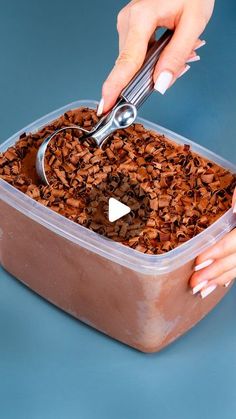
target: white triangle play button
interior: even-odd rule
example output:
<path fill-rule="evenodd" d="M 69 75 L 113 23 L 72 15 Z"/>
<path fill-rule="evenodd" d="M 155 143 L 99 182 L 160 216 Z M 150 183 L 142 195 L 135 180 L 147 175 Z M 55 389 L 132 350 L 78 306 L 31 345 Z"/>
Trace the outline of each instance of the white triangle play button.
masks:
<path fill-rule="evenodd" d="M 110 222 L 113 222 L 128 214 L 131 210 L 128 206 L 113 198 L 110 198 L 109 200 L 109 204 L 108 217 Z"/>

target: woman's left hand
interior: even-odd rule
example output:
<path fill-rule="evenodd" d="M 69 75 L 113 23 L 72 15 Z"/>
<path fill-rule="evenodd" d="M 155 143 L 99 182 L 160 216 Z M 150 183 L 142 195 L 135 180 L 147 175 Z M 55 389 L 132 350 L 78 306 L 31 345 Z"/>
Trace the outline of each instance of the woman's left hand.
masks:
<path fill-rule="evenodd" d="M 214 291 L 219 286 L 228 286 L 236 277 L 236 229 L 234 229 L 218 242 L 203 253 L 197 257 L 195 264 L 195 271 L 190 280 L 190 285 L 193 290 L 193 294 L 200 293 L 201 297 L 204 298 Z M 236 218 L 236 188 L 235 190 L 233 200 L 233 209 Z"/>

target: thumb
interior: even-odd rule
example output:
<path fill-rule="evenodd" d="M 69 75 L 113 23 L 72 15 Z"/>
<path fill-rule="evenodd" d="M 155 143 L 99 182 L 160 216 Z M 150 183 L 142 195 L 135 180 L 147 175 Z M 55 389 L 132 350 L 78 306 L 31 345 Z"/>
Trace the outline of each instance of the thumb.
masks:
<path fill-rule="evenodd" d="M 114 67 L 102 87 L 102 110 L 98 110 L 98 114 L 105 113 L 114 105 L 122 89 L 126 86 L 142 65 L 145 58 L 148 46 L 148 43 L 155 29 L 155 25 L 146 25 L 146 29 L 144 32 L 144 24 L 136 21 L 135 25 L 130 26 L 128 32 L 124 46 L 117 59 Z"/>
<path fill-rule="evenodd" d="M 185 12 L 181 17 L 171 40 L 162 53 L 154 71 L 154 75 L 155 89 L 161 93 L 164 94 L 169 87 L 171 86 L 185 66 L 186 61 L 194 48 L 197 40 L 203 31 L 207 23 L 204 18 L 198 18 L 197 21 L 193 15 Z"/>

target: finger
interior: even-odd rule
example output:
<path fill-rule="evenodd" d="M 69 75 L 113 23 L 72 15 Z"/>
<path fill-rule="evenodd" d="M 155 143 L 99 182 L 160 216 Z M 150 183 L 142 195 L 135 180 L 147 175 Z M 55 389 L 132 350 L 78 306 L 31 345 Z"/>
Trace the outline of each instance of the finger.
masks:
<path fill-rule="evenodd" d="M 119 54 L 124 49 L 126 40 L 127 39 L 128 29 L 128 20 L 127 23 L 124 23 L 124 28 L 120 31 L 119 40 Z M 154 31 L 154 32 L 149 40 L 148 44 L 148 48 L 150 48 L 154 43 L 156 39 L 156 31 Z"/>
<path fill-rule="evenodd" d="M 164 94 L 171 84 L 173 80 L 181 70 L 195 46 L 196 43 L 199 36 L 204 29 L 206 24 L 203 18 L 197 21 L 193 21 L 192 13 L 184 13 L 181 17 L 171 40 L 162 53 L 154 72 L 155 89 L 161 93 Z"/>
<path fill-rule="evenodd" d="M 126 40 L 127 39 L 128 29 L 128 19 L 129 15 L 130 14 L 126 13 L 126 18 L 124 18 L 122 24 L 120 25 L 119 32 L 119 53 L 124 49 Z M 156 40 L 156 30 L 157 32 L 158 28 L 156 28 L 148 42 L 148 49 L 152 47 Z"/>
<path fill-rule="evenodd" d="M 191 66 L 190 68 L 190 65 L 187 64 L 183 67 L 182 67 L 180 71 L 175 78 L 174 77 L 169 87 L 173 86 L 171 85 L 175 83 L 176 79 L 177 79 L 181 77 L 190 70 Z"/>
<path fill-rule="evenodd" d="M 212 281 L 211 280 L 212 285 L 213 283 L 218 285 L 219 286 L 226 286 L 228 287 L 232 281 L 234 281 L 236 278 L 236 268 L 233 269 L 228 271 L 224 273 L 218 277 L 216 278 Z"/>
<path fill-rule="evenodd" d="M 236 212 L 236 188 L 235 188 L 232 201 L 233 211 L 235 214 Z"/>
<path fill-rule="evenodd" d="M 121 52 L 124 48 L 125 43 L 127 38 L 128 30 L 129 29 L 125 28 L 124 29 L 121 33 L 120 31 L 119 40 L 119 55 Z"/>
<path fill-rule="evenodd" d="M 194 49 L 195 51 L 206 45 L 206 41 L 204 40 L 198 39 L 195 45 Z"/>
<path fill-rule="evenodd" d="M 179 78 L 183 76 L 186 72 L 190 70 L 191 67 L 189 65 L 185 65 L 185 67 L 181 70 L 180 74 L 178 74 L 177 78 Z"/>
<path fill-rule="evenodd" d="M 200 56 L 196 54 L 196 53 L 195 51 L 191 53 L 186 62 L 186 63 L 190 63 L 200 61 Z"/>
<path fill-rule="evenodd" d="M 119 53 L 121 52 L 124 47 L 128 32 L 129 23 L 129 19 L 130 13 L 129 14 L 130 9 L 129 5 L 127 5 L 120 11 L 117 17 L 117 29 L 119 36 Z"/>
<path fill-rule="evenodd" d="M 177 79 L 181 77 L 187 72 L 189 71 L 191 67 L 187 64 L 185 66 L 181 68 L 181 69 L 177 75 L 178 76 L 174 77 L 169 87 L 170 87 L 175 83 L 176 79 Z M 200 56 L 195 53 L 195 51 L 193 51 L 186 62 L 186 63 L 190 63 L 199 61 L 200 60 Z"/>
<path fill-rule="evenodd" d="M 128 83 L 139 69 L 143 63 L 147 50 L 149 40 L 155 29 L 155 23 L 154 19 L 150 20 L 150 17 L 144 14 L 130 20 L 130 25 L 124 47 L 119 55 L 114 67 L 104 84 L 102 90 L 102 96 L 104 103 L 103 112 L 106 113 L 115 103 L 121 91 Z"/>
<path fill-rule="evenodd" d="M 177 79 L 181 77 L 190 70 L 191 67 L 187 64 L 183 67 L 182 67 L 180 71 L 177 75 L 178 76 L 173 77 L 173 80 L 171 82 L 169 87 L 170 87 L 174 84 Z M 190 63 L 199 61 L 200 60 L 200 56 L 198 56 L 195 52 L 191 52 L 193 53 L 191 54 L 186 62 L 186 63 Z"/>
<path fill-rule="evenodd" d="M 205 286 L 201 289 L 200 294 L 202 298 L 206 298 L 209 295 L 214 291 L 216 290 L 218 286 L 223 286 L 228 287 L 236 277 L 236 268 L 226 272 L 217 278 L 213 281 L 210 282 Z"/>
<path fill-rule="evenodd" d="M 205 264 L 209 264 L 215 260 L 216 259 L 220 259 L 224 257 L 228 256 L 236 252 L 236 228 L 222 238 L 219 242 L 212 246 L 199 256 L 196 258 L 195 265 L 195 270 L 200 270 L 204 268 Z"/>
<path fill-rule="evenodd" d="M 195 44 L 194 49 L 189 56 L 186 62 L 187 63 L 196 62 L 200 60 L 200 56 L 196 53 L 196 50 L 199 49 L 205 45 L 206 45 L 206 41 L 200 39 L 199 38 Z M 180 76 L 179 74 L 178 79 Z"/>
<path fill-rule="evenodd" d="M 190 286 L 193 288 L 202 283 L 211 281 L 231 270 L 236 268 L 236 253 L 232 254 L 232 255 L 225 257 L 221 259 L 215 260 L 212 264 L 205 268 L 201 270 L 194 273 L 191 278 L 190 282 Z"/>

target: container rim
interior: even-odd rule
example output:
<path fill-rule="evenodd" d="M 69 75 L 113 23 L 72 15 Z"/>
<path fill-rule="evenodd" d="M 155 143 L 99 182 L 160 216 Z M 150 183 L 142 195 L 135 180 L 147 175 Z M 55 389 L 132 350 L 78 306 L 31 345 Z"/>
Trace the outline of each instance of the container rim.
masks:
<path fill-rule="evenodd" d="M 236 217 L 233 213 L 232 209 L 229 210 L 209 227 L 201 233 L 167 253 L 159 255 L 148 255 L 100 235 L 74 222 L 44 206 L 23 193 L 2 179 L 0 179 L 0 198 L 9 205 L 40 224 L 66 239 L 103 257 L 135 271 L 149 275 L 162 274 L 167 274 L 175 269 L 192 260 L 199 254 L 203 252 L 209 245 L 213 244 L 236 226 Z M 64 106 L 48 114 L 23 128 L 0 145 L 0 152 L 2 152 L 15 143 L 19 137 L 24 132 L 32 132 L 37 131 L 43 126 L 49 123 L 68 110 L 83 106 L 95 108 L 99 102 L 92 100 L 79 100 Z M 149 129 L 159 132 L 174 141 L 181 144 L 186 143 L 190 145 L 193 150 L 207 158 L 235 173 L 236 171 L 236 165 L 233 164 L 207 149 L 165 128 L 141 118 L 137 118 L 137 122 L 141 123 Z"/>

